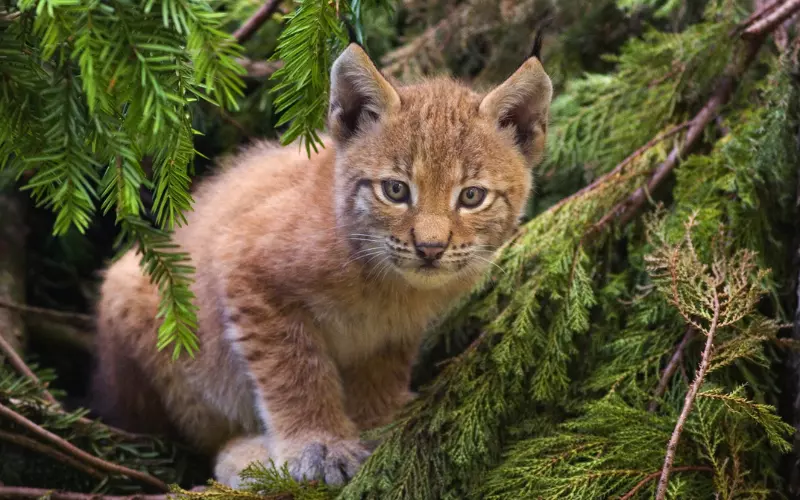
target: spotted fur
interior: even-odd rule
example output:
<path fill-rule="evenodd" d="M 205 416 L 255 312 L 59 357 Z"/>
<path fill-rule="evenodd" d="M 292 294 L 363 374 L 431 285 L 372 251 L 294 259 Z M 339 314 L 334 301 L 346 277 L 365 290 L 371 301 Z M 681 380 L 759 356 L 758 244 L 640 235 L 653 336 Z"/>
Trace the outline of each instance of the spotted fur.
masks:
<path fill-rule="evenodd" d="M 196 209 L 174 238 L 190 255 L 197 272 L 193 290 L 197 297 L 201 350 L 195 358 L 172 362 L 155 348 L 158 293 L 141 271 L 135 253 L 127 254 L 107 269 L 98 306 L 98 368 L 95 379 L 96 408 L 111 422 L 141 431 L 173 429 L 200 450 L 217 455 L 216 478 L 227 485 L 239 485 L 238 472 L 253 459 L 287 462 L 295 478 L 319 478 L 338 485 L 353 475 L 370 451 L 359 439 L 359 431 L 388 423 L 411 396 L 408 389 L 410 368 L 426 327 L 471 288 L 490 262 L 494 251 L 511 236 L 531 191 L 531 168 L 542 156 L 551 94 L 550 81 L 537 58 L 528 59 L 506 82 L 483 96 L 451 80 L 440 78 L 397 89 L 384 79 L 360 47 L 352 44 L 333 64 L 327 147 L 309 158 L 300 150 L 261 142 L 222 162 L 219 172 L 196 189 Z M 391 201 L 383 188 L 385 179 L 407 184 L 410 196 L 404 204 Z M 476 208 L 459 204 L 461 190 L 472 185 L 485 190 L 484 202 Z"/>

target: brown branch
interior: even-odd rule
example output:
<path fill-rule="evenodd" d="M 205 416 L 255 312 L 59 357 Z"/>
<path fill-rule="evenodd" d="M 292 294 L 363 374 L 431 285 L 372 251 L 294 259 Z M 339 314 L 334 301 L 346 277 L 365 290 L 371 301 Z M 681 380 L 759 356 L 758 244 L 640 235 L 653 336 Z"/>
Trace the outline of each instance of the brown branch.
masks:
<path fill-rule="evenodd" d="M 269 77 L 283 66 L 283 61 L 255 61 L 245 58 L 240 58 L 236 60 L 247 72 L 246 77 L 251 78 L 262 78 Z"/>
<path fill-rule="evenodd" d="M 2 440 L 50 457 L 56 460 L 94 477 L 101 479 L 107 477 L 95 469 L 82 463 L 77 460 L 35 440 L 19 435 L 14 434 L 0 430 L 0 440 Z"/>
<path fill-rule="evenodd" d="M 0 334 L 0 350 L 14 368 L 31 380 L 38 386 L 41 388 L 43 398 L 53 405 L 59 406 L 58 402 L 46 388 L 46 387 L 33 372 L 19 355 L 12 347 L 8 341 Z"/>
<path fill-rule="evenodd" d="M 612 177 L 622 173 L 625 168 L 635 160 L 657 144 L 671 137 L 692 125 L 692 121 L 686 121 L 674 127 L 668 131 L 655 137 L 627 157 L 610 171 L 597 179 L 587 186 L 560 201 L 552 207 L 551 211 L 557 211 L 567 203 L 594 189 L 601 184 L 608 181 Z"/>
<path fill-rule="evenodd" d="M 119 496 L 50 490 L 37 488 L 17 487 L 8 487 L 0 485 L 0 498 L 7 499 L 38 499 L 44 497 L 53 500 L 166 500 L 172 497 L 168 495 L 155 495 L 137 494 L 125 496 Z"/>
<path fill-rule="evenodd" d="M 133 478 L 164 491 L 169 491 L 168 486 L 159 479 L 148 474 L 106 461 L 90 454 L 73 445 L 67 441 L 41 427 L 23 416 L 18 414 L 0 403 L 0 416 L 4 417 L 48 441 L 65 451 L 91 465 L 98 469 L 111 473 L 119 474 Z"/>
<path fill-rule="evenodd" d="M 773 0 L 773 1 L 759 8 L 744 21 L 737 26 L 731 34 L 733 36 L 741 32 L 751 26 L 755 22 L 759 20 L 779 6 L 784 0 Z"/>
<path fill-rule="evenodd" d="M 780 6 L 776 8 L 770 13 L 751 25 L 744 31 L 743 36 L 747 38 L 754 37 L 762 37 L 772 31 L 787 19 L 796 13 L 800 8 L 800 0 L 788 0 Z"/>
<path fill-rule="evenodd" d="M 264 4 L 247 20 L 233 33 L 233 36 L 239 44 L 243 43 L 251 38 L 256 31 L 276 12 L 280 4 L 280 0 L 266 0 Z"/>
<path fill-rule="evenodd" d="M 60 319 L 70 321 L 76 321 L 87 324 L 92 324 L 93 320 L 91 316 L 86 314 L 68 312 L 30 306 L 16 303 L 1 299 L 0 300 L 0 308 L 5 308 L 22 312 L 28 314 L 34 314 L 48 316 L 56 319 Z"/>
<path fill-rule="evenodd" d="M 663 468 L 661 470 L 656 500 L 664 500 L 666 496 L 666 491 L 679 440 L 683 429 L 699 389 L 703 382 L 710 363 L 714 338 L 717 328 L 720 312 L 719 296 L 715 288 L 712 297 L 713 315 L 708 331 L 706 333 L 707 338 L 700 365 L 694 379 L 686 395 L 683 406 L 668 444 Z"/>
<path fill-rule="evenodd" d="M 620 497 L 620 500 L 629 500 L 634 497 L 634 495 L 648 483 L 661 475 L 661 470 L 660 470 L 646 476 L 626 494 Z M 691 471 L 706 472 L 713 472 L 713 468 L 706 466 L 685 466 L 673 468 L 673 472 L 687 472 Z"/>
<path fill-rule="evenodd" d="M 694 338 L 696 333 L 696 328 L 688 327 L 684 336 L 677 347 L 672 357 L 662 373 L 657 387 L 654 393 L 653 398 L 648 407 L 648 412 L 654 412 L 657 408 L 658 404 L 657 399 L 661 397 L 666 390 L 670 380 L 676 371 L 682 361 L 685 350 L 688 345 Z"/>
<path fill-rule="evenodd" d="M 705 129 L 716 117 L 721 107 L 727 103 L 736 87 L 739 78 L 750 66 L 764 41 L 764 35 L 748 40 L 741 53 L 728 67 L 717 85 L 715 92 L 696 116 L 692 119 L 683 144 L 672 151 L 664 162 L 658 166 L 650 178 L 646 186 L 641 187 L 628 198 L 615 206 L 599 221 L 593 226 L 590 232 L 598 232 L 615 219 L 619 220 L 620 224 L 624 225 L 635 216 L 648 198 L 648 194 L 660 185 L 678 164 L 681 158 L 687 155 L 700 143 Z M 800 8 L 800 0 L 797 0 L 798 8 Z"/>

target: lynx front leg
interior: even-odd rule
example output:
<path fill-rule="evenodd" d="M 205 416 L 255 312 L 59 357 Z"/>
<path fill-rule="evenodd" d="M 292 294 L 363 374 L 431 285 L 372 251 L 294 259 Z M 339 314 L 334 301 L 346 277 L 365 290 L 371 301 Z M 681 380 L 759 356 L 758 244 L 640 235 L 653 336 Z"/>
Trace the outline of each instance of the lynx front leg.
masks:
<path fill-rule="evenodd" d="M 359 441 L 357 426 L 346 416 L 341 381 L 336 367 L 322 346 L 324 345 L 318 333 L 299 318 L 289 318 L 277 314 L 268 306 L 251 302 L 247 304 L 233 304 L 229 328 L 230 336 L 246 363 L 246 367 L 256 388 L 257 409 L 268 432 L 269 452 L 278 467 L 287 461 L 291 475 L 299 480 L 321 479 L 330 484 L 340 484 L 352 477 L 369 454 Z"/>
<path fill-rule="evenodd" d="M 398 410 L 413 398 L 409 388 L 412 362 L 417 350 L 416 345 L 394 344 L 386 347 L 366 360 L 341 371 L 347 399 L 347 413 L 362 431 L 382 426 L 391 422 Z"/>

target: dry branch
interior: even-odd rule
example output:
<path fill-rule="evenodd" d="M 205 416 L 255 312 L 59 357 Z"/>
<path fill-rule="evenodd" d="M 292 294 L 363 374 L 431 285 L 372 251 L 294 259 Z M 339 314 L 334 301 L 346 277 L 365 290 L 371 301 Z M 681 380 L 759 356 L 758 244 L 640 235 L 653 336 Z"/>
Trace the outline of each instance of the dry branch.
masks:
<path fill-rule="evenodd" d="M 0 415 L 33 433 L 50 442 L 64 451 L 92 466 L 98 469 L 111 473 L 120 474 L 135 479 L 164 491 L 169 491 L 168 486 L 160 480 L 148 474 L 106 461 L 90 454 L 73 445 L 67 441 L 43 428 L 35 423 L 20 415 L 0 403 Z"/>

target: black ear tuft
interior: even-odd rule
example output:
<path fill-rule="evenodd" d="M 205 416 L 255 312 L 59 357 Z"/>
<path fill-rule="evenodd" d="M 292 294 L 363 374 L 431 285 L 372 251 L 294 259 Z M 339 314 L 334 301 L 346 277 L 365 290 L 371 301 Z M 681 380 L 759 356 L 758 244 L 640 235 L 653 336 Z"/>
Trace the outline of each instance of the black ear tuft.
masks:
<path fill-rule="evenodd" d="M 359 46 L 366 51 L 365 47 L 359 42 L 357 34 L 354 26 L 345 16 L 341 16 L 340 19 L 344 25 L 346 29 L 348 36 L 348 42 L 351 44 L 355 44 Z"/>
<path fill-rule="evenodd" d="M 552 13 L 546 12 L 544 17 L 538 22 L 535 31 L 535 36 L 533 46 L 528 58 L 534 57 L 541 62 L 541 51 L 543 43 L 543 36 L 545 29 L 549 27 L 553 20 Z"/>

